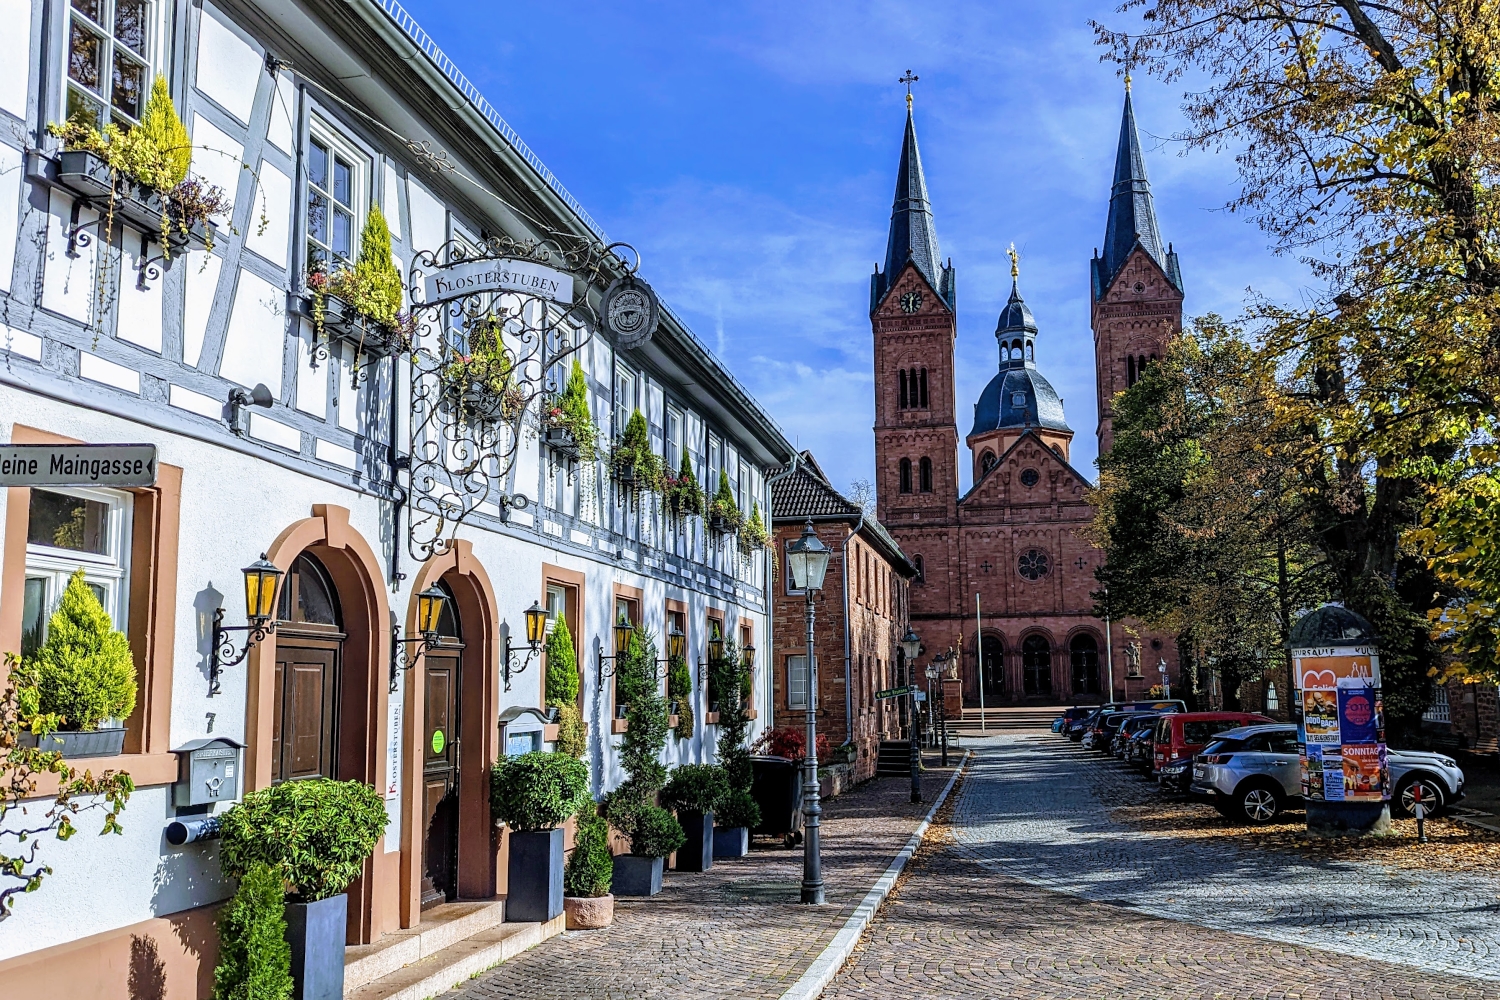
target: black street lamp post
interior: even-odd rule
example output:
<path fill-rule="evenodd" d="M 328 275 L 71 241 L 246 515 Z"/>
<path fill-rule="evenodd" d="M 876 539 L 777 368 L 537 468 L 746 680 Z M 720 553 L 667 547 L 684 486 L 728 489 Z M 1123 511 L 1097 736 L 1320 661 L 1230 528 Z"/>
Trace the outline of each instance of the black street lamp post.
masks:
<path fill-rule="evenodd" d="M 806 706 L 806 772 L 803 803 L 804 825 L 804 870 L 801 888 L 801 903 L 822 905 L 825 901 L 820 852 L 820 804 L 816 742 L 816 707 L 818 690 L 814 653 L 814 592 L 822 589 L 831 553 L 830 549 L 820 541 L 809 517 L 801 536 L 786 547 L 793 586 L 805 592 L 806 658 L 808 677 Z"/>
<path fill-rule="evenodd" d="M 921 801 L 921 753 L 919 741 L 918 724 L 919 715 L 916 701 L 915 664 L 921 650 L 920 639 L 909 625 L 907 630 L 901 641 L 902 649 L 907 667 L 906 680 L 910 689 L 908 696 L 911 706 L 909 725 L 909 752 L 911 787 L 911 802 L 916 803 Z"/>

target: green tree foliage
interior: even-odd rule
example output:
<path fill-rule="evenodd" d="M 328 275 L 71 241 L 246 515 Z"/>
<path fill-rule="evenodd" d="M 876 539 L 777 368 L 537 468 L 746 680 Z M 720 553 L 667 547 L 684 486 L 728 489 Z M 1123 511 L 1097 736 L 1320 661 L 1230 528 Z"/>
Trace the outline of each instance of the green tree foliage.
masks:
<path fill-rule="evenodd" d="M 691 668 L 684 657 L 673 657 L 669 663 L 667 681 L 668 699 L 676 704 L 678 723 L 675 732 L 679 739 L 689 739 L 694 735 L 695 727 Z"/>
<path fill-rule="evenodd" d="M 738 533 L 743 524 L 744 518 L 743 512 L 739 509 L 734 497 L 731 484 L 727 472 L 721 469 L 716 493 L 708 505 L 707 516 L 721 518 L 725 525 L 725 531 L 729 533 Z"/>
<path fill-rule="evenodd" d="M 244 874 L 235 895 L 218 917 L 220 943 L 219 963 L 215 969 L 212 1000 L 290 1000 L 293 994 L 290 945 L 285 937 L 284 892 L 279 872 L 264 863 L 254 863 Z"/>
<path fill-rule="evenodd" d="M 136 698 L 136 673 L 127 636 L 114 629 L 110 617 L 86 582 L 81 568 L 73 574 L 49 623 L 46 641 L 36 654 L 34 670 L 28 672 L 35 685 L 22 695 L 23 708 L 34 714 L 55 715 L 61 729 L 93 731 L 106 719 L 126 719 L 134 710 Z"/>
<path fill-rule="evenodd" d="M 559 613 L 545 644 L 546 666 L 546 701 L 548 705 L 576 705 L 579 696 L 580 682 L 574 643 L 566 618 Z"/>
<path fill-rule="evenodd" d="M 491 775 L 491 805 L 493 818 L 508 825 L 518 833 L 554 829 L 590 802 L 588 770 L 578 758 L 562 753 L 550 753 L 538 751 L 500 759 L 494 764 Z"/>
<path fill-rule="evenodd" d="M 563 391 L 553 399 L 544 414 L 544 422 L 551 426 L 562 426 L 573 436 L 581 461 L 592 461 L 598 457 L 597 432 L 589 406 L 588 380 L 580 362 L 575 358 L 572 362 L 569 378 Z"/>
<path fill-rule="evenodd" d="M 727 773 L 721 766 L 712 764 L 683 764 L 673 769 L 661 795 L 661 804 L 666 808 L 679 812 L 714 812 L 730 790 Z"/>
<path fill-rule="evenodd" d="M 615 445 L 611 457 L 611 466 L 617 478 L 627 471 L 631 479 L 631 491 L 635 495 L 642 491 L 661 492 L 663 485 L 663 472 L 662 459 L 653 451 L 647 420 L 639 409 L 635 409 Z"/>
<path fill-rule="evenodd" d="M 403 286 L 401 274 L 392 257 L 391 236 L 387 221 L 378 205 L 371 204 L 361 236 L 349 301 L 360 313 L 377 322 L 388 325 L 392 324 L 401 310 Z"/>
<path fill-rule="evenodd" d="M 720 803 L 715 815 L 715 825 L 720 828 L 728 829 L 742 827 L 754 830 L 760 823 L 760 808 L 748 788 L 731 788 Z"/>
<path fill-rule="evenodd" d="M 288 888 L 288 902 L 311 902 L 339 895 L 360 873 L 389 821 L 384 802 L 376 790 L 361 782 L 313 779 L 285 782 L 248 793 L 241 802 L 225 813 L 221 822 L 220 863 L 226 876 L 243 879 L 251 866 L 260 863 L 270 866 Z"/>
<path fill-rule="evenodd" d="M 747 737 L 749 721 L 745 703 L 751 692 L 752 678 L 733 639 L 725 638 L 722 656 L 710 659 L 711 698 L 717 697 L 719 708 L 717 754 L 719 762 L 726 770 L 731 788 L 748 791 L 754 782 Z"/>
<path fill-rule="evenodd" d="M 54 868 L 38 861 L 37 856 L 47 834 L 66 842 L 77 832 L 72 819 L 86 811 L 100 809 L 105 811 L 101 835 L 123 833 L 118 817 L 135 787 L 129 773 L 106 769 L 96 777 L 90 770 L 80 775 L 57 752 L 38 749 L 27 737 L 54 731 L 57 721 L 23 705 L 22 688 L 33 683 L 27 667 L 12 653 L 6 653 L 0 675 L 5 676 L 0 691 L 0 836 L 0 923 L 11 915 L 14 897 L 38 890 Z M 47 805 L 37 793 L 38 778 L 44 774 L 56 782 L 57 790 Z"/>
<path fill-rule="evenodd" d="M 157 186 L 164 189 L 174 188 L 186 179 L 192 161 L 192 146 L 190 137 L 174 106 L 165 77 L 159 74 L 154 79 L 152 89 L 138 127 L 143 139 L 148 140 L 159 156 L 159 165 L 156 172 Z"/>
<path fill-rule="evenodd" d="M 576 758 L 585 757 L 588 742 L 587 725 L 577 704 L 556 705 L 557 713 L 558 737 L 555 743 L 557 753 Z"/>
<path fill-rule="evenodd" d="M 1208 83 L 1186 101 L 1188 146 L 1215 151 L 1235 145 L 1242 183 L 1232 208 L 1250 211 L 1281 251 L 1301 254 L 1321 287 L 1296 307 L 1255 300 L 1248 312 L 1249 333 L 1283 387 L 1275 422 L 1298 441 L 1306 495 L 1338 596 L 1380 632 L 1387 712 L 1395 722 L 1412 721 L 1428 699 L 1425 679 L 1444 665 L 1432 629 L 1456 652 L 1492 649 L 1485 612 L 1500 596 L 1481 563 L 1452 556 L 1466 549 L 1465 539 L 1445 533 L 1470 501 L 1483 504 L 1483 479 L 1495 470 L 1495 425 L 1500 405 L 1500 174 L 1500 9 L 1493 0 L 1373 3 L 1354 0 L 1312 5 L 1274 0 L 1146 0 L 1137 4 L 1149 29 L 1134 36 L 1095 26 L 1117 57 L 1171 80 L 1190 73 Z"/>
<path fill-rule="evenodd" d="M 668 705 L 660 690 L 655 639 L 647 631 L 637 628 L 632 632 L 629 644 L 618 655 L 615 668 L 617 699 L 626 706 L 627 729 L 620 747 L 620 764 L 629 777 L 606 798 L 605 811 L 611 824 L 632 840 L 632 852 L 652 856 L 666 856 L 675 846 L 660 855 L 650 853 L 671 839 L 666 820 L 676 829 L 679 844 L 683 835 L 674 818 L 653 803 L 666 780 L 667 770 L 661 759 L 668 732 Z"/>
<path fill-rule="evenodd" d="M 579 816 L 575 846 L 564 872 L 564 892 L 569 897 L 596 897 L 608 895 L 611 889 L 613 866 L 613 858 L 609 844 L 609 823 L 603 817 L 591 812 Z"/>
<path fill-rule="evenodd" d="M 1098 512 L 1089 534 L 1105 551 L 1097 613 L 1138 619 L 1150 628 L 1179 635 L 1190 656 L 1220 672 L 1226 707 L 1237 710 L 1240 682 L 1270 673 L 1273 680 L 1289 676 L 1284 650 L 1294 611 L 1326 600 L 1332 580 L 1303 491 L 1305 480 L 1295 443 L 1275 430 L 1275 410 L 1281 390 L 1255 350 L 1212 316 L 1202 321 L 1115 401 L 1115 446 L 1100 459 L 1100 485 L 1091 498 Z"/>

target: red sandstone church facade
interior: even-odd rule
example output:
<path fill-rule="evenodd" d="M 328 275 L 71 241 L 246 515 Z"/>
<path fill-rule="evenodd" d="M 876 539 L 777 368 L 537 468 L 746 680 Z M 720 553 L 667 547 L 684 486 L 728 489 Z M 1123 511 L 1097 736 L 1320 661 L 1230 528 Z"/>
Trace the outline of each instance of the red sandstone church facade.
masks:
<path fill-rule="evenodd" d="M 951 647 L 963 651 L 959 660 L 965 705 L 1078 702 L 1141 697 L 1162 680 L 1162 664 L 1174 689 L 1181 690 L 1178 649 L 1171 636 L 1137 632 L 1128 621 L 1107 624 L 1094 616 L 1095 571 L 1104 556 L 1080 534 L 1094 514 L 1087 495 L 1091 479 L 1069 462 L 1073 431 L 1065 420 L 1062 402 L 1038 368 L 1039 326 L 1020 295 L 1014 255 L 1012 292 L 996 324 L 998 368 L 973 410 L 961 457 L 954 367 L 956 332 L 955 269 L 941 259 L 909 102 L 885 264 L 872 275 L 871 305 L 875 366 L 875 427 L 878 516 L 919 570 L 910 590 L 911 620 L 924 645 L 923 661 Z M 1112 402 L 1181 330 L 1182 283 L 1176 254 L 1161 241 L 1127 89 L 1102 257 L 1097 251 L 1090 265 L 1101 454 L 1112 443 Z M 960 461 L 971 464 L 974 486 L 960 495 Z"/>

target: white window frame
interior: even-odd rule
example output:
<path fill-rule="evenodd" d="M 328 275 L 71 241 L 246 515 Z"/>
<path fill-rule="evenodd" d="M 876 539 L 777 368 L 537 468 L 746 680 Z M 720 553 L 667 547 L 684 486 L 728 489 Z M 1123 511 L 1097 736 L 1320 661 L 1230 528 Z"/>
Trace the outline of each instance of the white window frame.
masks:
<path fill-rule="evenodd" d="M 308 148 L 304 150 L 304 160 L 311 157 L 311 143 L 315 140 L 328 148 L 330 153 L 346 157 L 352 165 L 350 209 L 353 217 L 348 261 L 351 268 L 357 258 L 361 233 L 370 209 L 373 165 L 370 155 L 360 146 L 346 137 L 321 117 L 310 115 L 308 121 Z M 326 187 L 319 187 L 313 184 L 308 163 L 304 165 L 303 175 L 302 218 L 303 239 L 302 244 L 303 272 L 307 274 L 311 261 L 308 247 L 314 240 L 311 231 L 310 200 L 314 190 L 332 199 L 332 161 Z M 330 210 L 329 223 L 329 242 L 323 246 L 328 255 L 327 266 L 332 274 L 337 260 L 332 251 L 332 214 Z"/>
<path fill-rule="evenodd" d="M 168 24 L 168 4 L 157 0 L 148 0 L 149 11 L 146 21 L 148 36 L 144 55 L 132 52 L 130 58 L 145 61 L 145 76 L 140 107 L 143 112 L 160 67 L 166 64 L 170 32 Z M 112 52 L 116 43 L 112 25 L 107 26 L 94 22 L 75 9 L 70 0 L 63 3 L 62 56 L 59 60 L 60 98 L 59 120 L 68 117 L 69 91 L 74 85 L 69 74 L 73 18 L 79 17 L 92 28 L 102 31 L 106 50 L 101 71 L 107 78 L 111 76 Z M 137 121 L 114 107 L 108 95 L 112 81 L 105 79 L 105 94 L 94 94 L 81 84 L 77 88 L 102 105 L 105 118 L 95 123 L 99 127 L 118 116 L 124 122 L 134 125 Z M 102 0 L 109 13 L 113 13 L 116 0 Z"/>
<path fill-rule="evenodd" d="M 807 694 L 809 687 L 809 678 L 806 662 L 806 653 L 788 655 L 786 661 L 787 693 L 787 704 L 789 709 L 807 710 Z M 819 661 L 814 655 L 813 664 L 815 669 Z"/>
<path fill-rule="evenodd" d="M 128 627 L 130 563 L 133 496 L 124 491 L 63 487 L 48 487 L 43 491 L 103 503 L 108 505 L 107 552 L 102 555 L 27 542 L 25 575 L 26 580 L 41 578 L 47 580 L 39 641 L 45 641 L 48 621 L 57 608 L 70 577 L 80 566 L 84 569 L 86 582 L 101 588 L 105 594 L 102 604 L 116 630 L 126 633 Z"/>

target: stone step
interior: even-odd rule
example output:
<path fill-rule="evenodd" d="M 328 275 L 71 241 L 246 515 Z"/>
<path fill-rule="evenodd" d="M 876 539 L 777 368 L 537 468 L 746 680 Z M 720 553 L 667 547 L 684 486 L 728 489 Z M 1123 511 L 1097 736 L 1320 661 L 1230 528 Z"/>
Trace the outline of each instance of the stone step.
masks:
<path fill-rule="evenodd" d="M 423 1000 L 436 996 L 562 932 L 565 925 L 565 917 L 561 915 L 546 923 L 526 922 L 496 924 L 455 942 L 430 955 L 352 991 L 346 987 L 345 1000 Z"/>
<path fill-rule="evenodd" d="M 504 901 L 490 900 L 442 904 L 423 911 L 419 926 L 388 933 L 372 944 L 347 947 L 345 953 L 345 995 L 407 966 L 434 955 L 462 940 L 504 923 Z"/>

